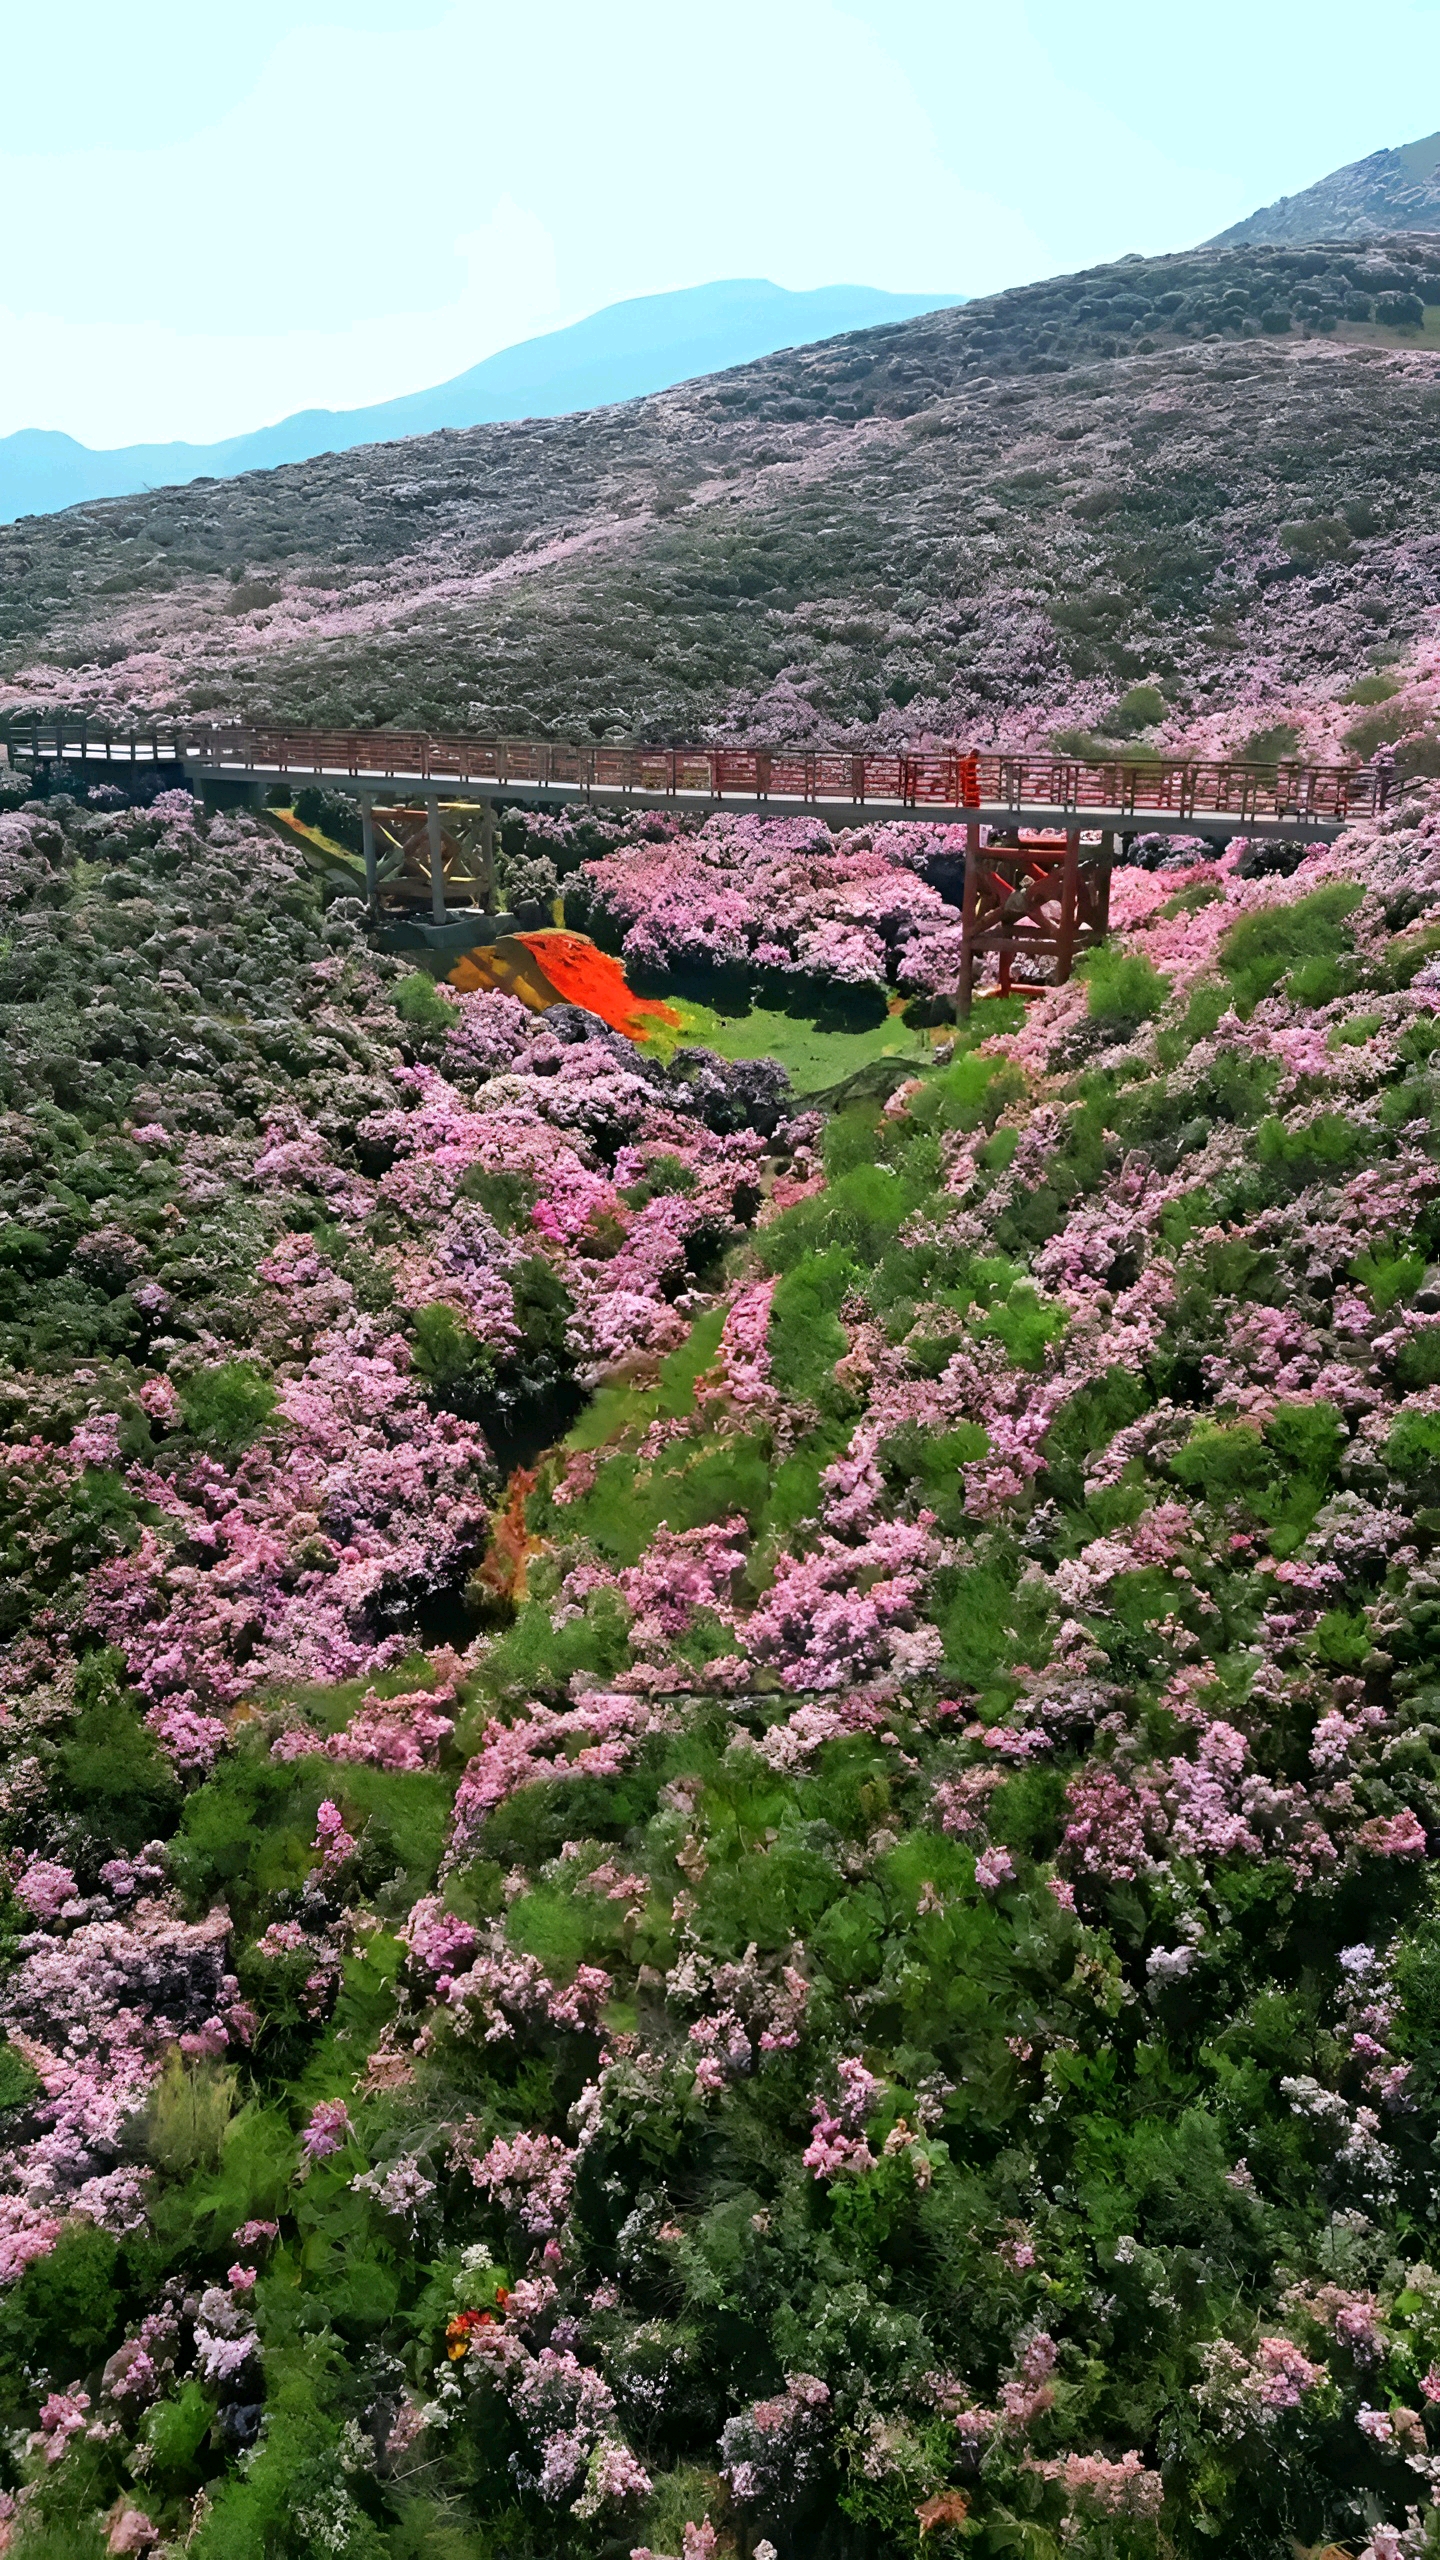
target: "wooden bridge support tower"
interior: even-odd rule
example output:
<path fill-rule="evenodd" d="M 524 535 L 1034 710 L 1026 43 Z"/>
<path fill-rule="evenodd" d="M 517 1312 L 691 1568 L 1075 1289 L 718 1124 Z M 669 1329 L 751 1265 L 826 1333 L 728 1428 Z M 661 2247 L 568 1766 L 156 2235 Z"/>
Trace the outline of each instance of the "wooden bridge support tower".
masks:
<path fill-rule="evenodd" d="M 372 914 L 378 913 L 382 885 L 388 897 L 410 907 L 428 903 L 435 922 L 445 922 L 448 895 L 463 905 L 489 911 L 496 905 L 494 805 L 488 798 L 477 803 L 443 803 L 433 794 L 412 805 L 378 805 L 373 792 L 361 796 L 362 841 L 367 897 Z"/>
<path fill-rule="evenodd" d="M 970 1014 L 977 974 L 990 953 L 999 961 L 999 992 L 1005 995 L 1065 982 L 1078 956 L 1106 940 L 1114 833 L 1102 832 L 1097 843 L 1084 844 L 1078 827 L 1063 835 L 1022 833 L 1018 828 L 997 834 L 982 850 L 978 822 L 967 824 L 958 1010 L 962 1020 Z M 1015 961 L 1050 961 L 1049 977 L 1013 979 Z"/>

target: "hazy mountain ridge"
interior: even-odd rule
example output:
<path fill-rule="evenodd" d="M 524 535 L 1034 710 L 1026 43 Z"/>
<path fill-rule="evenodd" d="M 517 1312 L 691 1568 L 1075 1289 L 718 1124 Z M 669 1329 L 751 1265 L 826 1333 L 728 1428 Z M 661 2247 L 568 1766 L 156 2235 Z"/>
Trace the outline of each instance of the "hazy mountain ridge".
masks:
<path fill-rule="evenodd" d="M 347 411 L 306 409 L 267 427 L 207 444 L 142 444 L 99 452 L 55 431 L 27 429 L 0 439 L 0 522 L 80 503 L 290 464 L 368 444 L 528 416 L 559 415 L 627 400 L 833 332 L 910 317 L 944 304 L 946 297 L 888 293 L 875 288 L 841 285 L 794 293 L 763 280 L 734 280 L 616 303 L 570 326 L 503 349 L 438 387 Z"/>
<path fill-rule="evenodd" d="M 1121 263 L 772 357 L 626 406 L 368 449 L 226 483 L 109 503 L 0 531 L 0 697 L 13 703 L 67 698 L 121 711 L 181 706 L 319 720 L 670 736 L 708 730 L 857 738 L 964 730 L 1019 741 L 1103 716 L 1138 681 L 1166 688 L 1165 734 L 1225 744 L 1272 719 L 1279 694 L 1312 702 L 1313 746 L 1334 745 L 1348 719 L 1337 696 L 1382 653 L 1403 657 L 1440 596 L 1440 406 L 1428 313 L 1440 311 L 1440 238 L 1324 250 L 1240 246 Z"/>

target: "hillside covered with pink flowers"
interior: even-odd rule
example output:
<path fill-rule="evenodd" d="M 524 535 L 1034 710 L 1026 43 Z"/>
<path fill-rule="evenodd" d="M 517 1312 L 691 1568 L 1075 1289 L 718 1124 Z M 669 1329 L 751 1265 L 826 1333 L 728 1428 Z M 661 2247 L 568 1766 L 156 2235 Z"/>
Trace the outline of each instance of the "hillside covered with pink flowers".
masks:
<path fill-rule="evenodd" d="M 1339 707 L 1353 685 L 1419 672 L 1440 606 L 1440 235 L 1403 230 L 1397 237 L 1219 246 L 1099 267 L 785 353 L 618 407 L 386 443 L 228 481 L 150 492 L 0 527 L 0 711 L 59 703 L 121 718 L 182 709 L 330 727 L 382 725 L 535 737 L 897 742 L 956 736 L 1015 748 L 1094 729 L 1176 752 L 1229 753 L 1282 728 L 1329 757 L 1354 718 Z"/>
<path fill-rule="evenodd" d="M 801 1094 L 777 1064 L 638 1048 L 580 1010 L 450 991 L 371 947 L 360 908 L 269 821 L 103 789 L 0 808 L 0 2409 L 0 2543 L 20 2560 L 191 2553 L 198 2560 L 1195 2560 L 1320 2550 L 1422 2560 L 1440 2520 L 1440 1900 L 1440 789 L 1420 773 L 1387 816 L 1322 850 L 1140 846 L 1114 882 L 1115 939 L 1065 988 L 949 1022 L 955 846 L 944 829 L 711 822 L 507 831 L 506 861 L 563 872 L 568 907 L 643 983 L 814 1008 L 835 1024 L 905 1001 L 929 1048 Z"/>

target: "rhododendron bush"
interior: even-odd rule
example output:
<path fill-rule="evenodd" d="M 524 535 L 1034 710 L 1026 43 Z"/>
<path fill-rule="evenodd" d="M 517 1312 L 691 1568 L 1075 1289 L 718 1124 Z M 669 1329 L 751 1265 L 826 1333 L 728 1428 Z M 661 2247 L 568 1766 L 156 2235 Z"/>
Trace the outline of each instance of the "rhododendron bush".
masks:
<path fill-rule="evenodd" d="M 253 821 L 54 806 L 1 820 L 5 1006 L 3 1896 L 0 1900 L 0 2538 L 25 2551 L 780 2560 L 908 2555 L 1419 2554 L 1440 2548 L 1440 1895 L 1440 930 L 1440 792 L 1276 875 L 1244 849 L 1116 880 L 1117 940 L 1062 990 L 978 1009 L 921 1070 L 871 1071 L 829 1115 L 796 1113 L 779 1072 L 651 1060 L 577 1011 L 414 992 Z M 874 934 L 892 968 L 922 875 L 903 848 L 845 847 L 726 821 L 716 834 L 622 844 L 593 873 L 617 929 L 658 933 L 673 889 L 720 948 L 765 870 L 776 935 Z"/>
<path fill-rule="evenodd" d="M 610 938 L 631 968 L 652 973 L 674 970 L 755 971 L 784 985 L 810 981 L 837 990 L 882 986 L 899 975 L 908 988 L 934 993 L 954 987 L 958 974 L 957 916 L 925 873 L 927 864 L 946 874 L 963 862 L 964 829 L 916 822 L 882 824 L 834 836 L 818 818 L 772 820 L 720 812 L 697 829 L 656 817 L 633 822 L 616 846 L 584 863 L 567 885 L 567 910 Z"/>

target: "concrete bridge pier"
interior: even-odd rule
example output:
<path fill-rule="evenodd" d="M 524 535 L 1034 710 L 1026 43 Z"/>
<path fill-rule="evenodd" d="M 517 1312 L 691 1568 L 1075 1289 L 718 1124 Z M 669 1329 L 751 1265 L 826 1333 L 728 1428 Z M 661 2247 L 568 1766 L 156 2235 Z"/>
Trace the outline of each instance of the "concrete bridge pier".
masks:
<path fill-rule="evenodd" d="M 263 811 L 267 804 L 270 785 L 264 776 L 239 776 L 207 775 L 199 778 L 188 766 L 181 766 L 177 776 L 178 782 L 199 797 L 210 814 L 245 808 Z"/>

